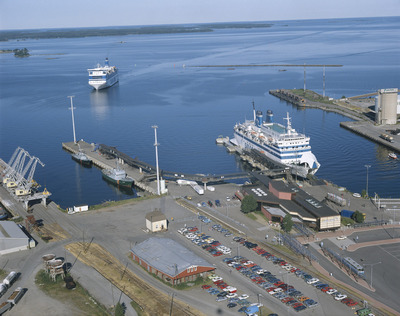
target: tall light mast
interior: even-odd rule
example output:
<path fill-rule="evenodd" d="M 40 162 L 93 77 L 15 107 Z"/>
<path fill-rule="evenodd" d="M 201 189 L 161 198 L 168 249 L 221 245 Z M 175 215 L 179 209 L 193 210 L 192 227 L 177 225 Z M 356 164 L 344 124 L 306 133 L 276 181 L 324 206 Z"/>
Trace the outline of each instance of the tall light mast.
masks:
<path fill-rule="evenodd" d="M 304 63 L 304 86 L 303 90 L 305 93 L 306 89 L 306 63 Z"/>
<path fill-rule="evenodd" d="M 68 99 L 69 97 L 71 101 L 71 105 L 70 109 L 72 114 L 72 121 L 73 131 L 74 143 L 76 144 L 75 128 L 74 118 L 74 114 L 73 99 L 74 96 L 68 96 Z"/>
<path fill-rule="evenodd" d="M 153 125 L 152 128 L 154 129 L 155 135 L 155 144 L 154 142 L 156 157 L 156 163 L 157 181 L 157 192 L 159 196 L 160 194 L 160 185 L 159 172 L 158 155 L 158 147 L 159 143 L 157 141 L 157 130 L 158 126 L 157 125 Z"/>
<path fill-rule="evenodd" d="M 323 67 L 323 97 L 325 97 L 325 64 Z"/>

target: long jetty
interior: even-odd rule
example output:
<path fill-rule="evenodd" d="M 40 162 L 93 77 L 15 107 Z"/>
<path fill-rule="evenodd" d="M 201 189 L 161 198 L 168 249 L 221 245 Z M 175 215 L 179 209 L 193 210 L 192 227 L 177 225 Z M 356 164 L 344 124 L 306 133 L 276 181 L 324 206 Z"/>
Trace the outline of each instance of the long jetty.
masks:
<path fill-rule="evenodd" d="M 107 155 L 102 154 L 101 151 L 97 150 L 96 145 L 92 143 L 92 145 L 82 140 L 81 140 L 76 143 L 72 142 L 68 142 L 62 143 L 62 148 L 72 153 L 77 153 L 80 151 L 84 152 L 92 161 L 94 165 L 95 165 L 102 169 L 108 169 L 115 168 L 115 164 L 116 160 L 111 158 Z M 125 165 L 125 161 L 122 159 L 118 159 L 119 162 L 128 175 L 134 179 L 135 186 L 139 187 L 139 188 L 152 194 L 156 194 L 156 188 L 149 185 L 141 181 L 143 177 L 143 170 L 134 168 L 128 165 Z"/>
<path fill-rule="evenodd" d="M 98 145 L 93 143 L 91 144 L 81 140 L 76 143 L 72 142 L 68 142 L 62 143 L 63 149 L 72 153 L 76 153 L 81 151 L 87 155 L 92 160 L 93 164 L 102 169 L 110 169 L 116 167 L 116 160 L 130 177 L 134 178 L 134 184 L 141 189 L 152 194 L 157 194 L 156 182 L 151 181 L 156 179 L 156 167 L 132 157 L 120 151 L 114 147 L 102 144 Z M 248 172 L 233 173 L 231 174 L 212 175 L 190 174 L 172 171 L 160 170 L 160 175 L 166 179 L 182 179 L 196 181 L 205 184 L 212 182 L 221 182 L 230 179 L 246 178 L 249 176 Z"/>

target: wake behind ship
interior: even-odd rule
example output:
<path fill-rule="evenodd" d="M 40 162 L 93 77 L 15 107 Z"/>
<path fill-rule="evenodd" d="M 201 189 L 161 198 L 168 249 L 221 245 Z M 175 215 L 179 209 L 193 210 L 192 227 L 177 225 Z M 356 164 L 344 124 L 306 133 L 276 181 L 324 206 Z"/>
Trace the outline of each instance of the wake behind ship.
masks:
<path fill-rule="evenodd" d="M 105 67 L 98 64 L 96 68 L 88 69 L 89 75 L 89 85 L 90 85 L 97 90 L 103 89 L 109 87 L 113 85 L 119 81 L 118 72 L 118 68 L 114 66 L 109 66 L 109 61 L 107 57 L 105 60 Z"/>
<path fill-rule="evenodd" d="M 309 174 L 315 174 L 320 166 L 315 156 L 311 151 L 310 138 L 296 131 L 291 125 L 291 119 L 288 112 L 286 118 L 287 122 L 287 126 L 273 122 L 273 116 L 272 111 L 268 110 L 266 122 L 263 121 L 263 112 L 253 110 L 254 121 L 247 120 L 243 123 L 236 124 L 234 128 L 234 139 L 231 140 L 234 144 L 244 149 L 255 149 L 264 155 L 269 159 L 284 164 L 291 168 L 293 173 L 305 178 Z"/>

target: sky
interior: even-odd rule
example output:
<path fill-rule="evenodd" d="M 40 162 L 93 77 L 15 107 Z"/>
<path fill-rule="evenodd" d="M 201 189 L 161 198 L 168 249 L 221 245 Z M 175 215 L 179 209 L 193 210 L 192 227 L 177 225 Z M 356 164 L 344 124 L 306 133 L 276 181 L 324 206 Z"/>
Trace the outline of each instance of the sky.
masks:
<path fill-rule="evenodd" d="M 264 21 L 315 19 L 365 17 L 400 16 L 400 0 L 0 0 L 0 30 L 17 29 L 31 29 L 108 26 L 144 25 L 201 23 L 216 22 Z"/>

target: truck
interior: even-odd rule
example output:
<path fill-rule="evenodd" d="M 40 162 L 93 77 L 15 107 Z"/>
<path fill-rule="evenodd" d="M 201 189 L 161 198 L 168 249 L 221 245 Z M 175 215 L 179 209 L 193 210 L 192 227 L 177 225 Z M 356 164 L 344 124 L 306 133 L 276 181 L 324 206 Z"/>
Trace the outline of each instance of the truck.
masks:
<path fill-rule="evenodd" d="M 200 186 L 198 184 L 194 184 L 190 186 L 200 195 L 203 195 L 204 193 L 204 189 Z"/>
<path fill-rule="evenodd" d="M 342 210 L 340 213 L 340 214 L 342 217 L 351 218 L 352 216 L 355 212 L 355 211 L 346 210 Z"/>
<path fill-rule="evenodd" d="M 327 193 L 326 199 L 331 201 L 341 206 L 345 206 L 347 202 L 345 201 L 347 200 L 339 196 L 332 193 Z"/>
<path fill-rule="evenodd" d="M 14 305 L 18 303 L 19 299 L 22 297 L 23 293 L 23 289 L 21 287 L 17 287 L 7 300 L 7 302 L 14 304 Z"/>
<path fill-rule="evenodd" d="M 6 301 L 7 302 L 3 302 L 0 306 L 0 315 L 1 315 L 7 311 L 12 307 L 12 304 L 10 302 Z"/>
<path fill-rule="evenodd" d="M 18 275 L 15 271 L 11 271 L 7 277 L 3 280 L 3 283 L 9 287 L 13 284 L 13 282 L 17 279 Z"/>

